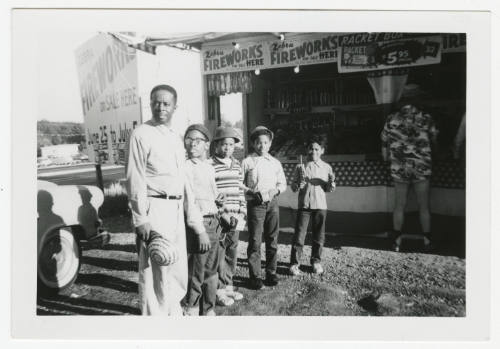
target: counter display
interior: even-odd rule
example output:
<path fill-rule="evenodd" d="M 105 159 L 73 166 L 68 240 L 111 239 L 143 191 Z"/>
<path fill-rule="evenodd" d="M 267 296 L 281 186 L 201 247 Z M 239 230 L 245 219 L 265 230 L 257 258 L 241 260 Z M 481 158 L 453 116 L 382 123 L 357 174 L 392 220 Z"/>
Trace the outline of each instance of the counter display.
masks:
<path fill-rule="evenodd" d="M 269 114 L 269 124 L 276 136 L 271 150 L 277 158 L 301 155 L 306 153 L 305 144 L 308 138 L 314 135 L 319 135 L 325 140 L 325 154 L 331 155 L 338 154 L 364 154 L 377 153 L 380 146 L 380 140 L 377 135 L 382 129 L 384 120 L 382 110 L 378 105 L 345 108 L 329 107 L 330 111 L 325 109 L 307 113 L 294 113 L 286 115 L 274 114 Z"/>
<path fill-rule="evenodd" d="M 393 186 L 393 182 L 390 173 L 388 164 L 380 160 L 369 160 L 365 161 L 329 161 L 336 176 L 336 185 L 339 187 L 360 187 L 383 186 Z M 441 161 L 436 161 L 433 167 L 433 174 L 431 178 L 431 186 L 435 188 L 460 189 L 465 189 L 465 170 L 458 161 L 450 160 L 445 160 Z M 298 161 L 282 163 L 288 184 L 292 182 Z"/>
<path fill-rule="evenodd" d="M 293 178 L 293 173 L 301 155 L 307 155 L 306 143 L 312 135 L 320 135 L 325 142 L 325 153 L 322 158 L 331 165 L 335 173 L 338 187 L 362 187 L 393 186 L 388 164 L 382 161 L 380 153 L 381 146 L 380 135 L 388 115 L 396 110 L 398 104 L 376 104 L 374 94 L 364 75 L 351 74 L 346 78 L 325 67 L 309 67 L 300 73 L 301 77 L 289 72 L 278 71 L 263 77 L 267 84 L 260 94 L 264 117 L 263 123 L 273 131 L 275 135 L 270 153 L 282 162 L 289 184 Z M 422 102 L 421 107 L 432 116 L 439 130 L 438 144 L 433 153 L 433 174 L 430 185 L 435 188 L 458 189 L 465 189 L 465 168 L 462 162 L 453 159 L 451 148 L 465 104 L 463 100 L 450 98 L 461 94 L 455 93 L 450 96 L 438 95 L 435 86 Z M 410 74 L 409 80 L 421 80 L 428 77 L 430 73 L 437 75 L 436 68 L 422 68 L 415 74 Z M 451 77 L 445 85 L 455 81 Z"/>
<path fill-rule="evenodd" d="M 289 70 L 272 72 L 267 73 L 263 78 L 267 83 L 266 87 L 263 91 L 263 113 L 265 117 L 264 123 L 276 134 L 271 151 L 278 158 L 294 157 L 305 153 L 305 143 L 312 134 L 320 135 L 324 140 L 326 145 L 325 154 L 331 155 L 340 154 L 366 154 L 375 153 L 381 145 L 376 133 L 382 129 L 384 120 L 383 107 L 376 104 L 373 92 L 364 74 L 349 74 L 349 76 L 338 76 L 335 65 L 327 64 L 326 65 L 304 67 L 299 74 L 295 74 Z"/>
<path fill-rule="evenodd" d="M 338 234 L 367 235 L 385 232 L 391 225 L 396 193 L 390 170 L 390 165 L 382 160 L 380 135 L 389 115 L 401 108 L 400 101 L 405 86 L 413 84 L 421 87 L 422 93 L 418 107 L 432 116 L 438 130 L 437 147 L 432 149 L 432 169 L 430 203 L 434 233 L 449 234 L 455 242 L 458 236 L 465 236 L 465 152 L 461 152 L 457 159 L 456 145 L 457 131 L 466 109 L 466 58 L 464 37 L 463 50 L 443 51 L 432 62 L 428 61 L 423 65 L 406 62 L 381 69 L 366 66 L 364 58 L 371 56 L 370 52 L 357 50 L 356 62 L 339 62 L 347 69 L 340 69 L 337 59 L 324 60 L 322 53 L 303 64 L 299 61 L 276 65 L 272 62 L 252 71 L 244 63 L 234 67 L 235 71 L 248 71 L 247 80 L 240 79 L 231 72 L 219 72 L 219 79 L 237 80 L 237 92 L 242 94 L 243 121 L 242 126 L 246 155 L 252 151 L 252 145 L 249 141 L 250 132 L 259 125 L 266 126 L 275 133 L 270 151 L 282 164 L 288 184 L 292 182 L 297 164 L 307 153 L 306 142 L 313 134 L 324 139 L 325 149 L 322 160 L 331 165 L 336 177 L 337 191 L 326 194 L 328 213 L 326 228 L 328 232 Z M 280 216 L 280 227 L 294 228 L 298 206 L 297 193 L 287 190 L 279 196 Z M 418 209 L 415 195 L 409 195 L 406 210 L 411 213 L 405 231 L 419 233 L 421 228 L 417 215 Z M 209 89 L 208 121 L 222 123 L 221 112 L 215 99 L 224 94 L 216 88 L 211 94 Z M 307 44 L 306 40 L 293 46 L 279 47 L 269 50 L 271 57 L 285 55 Z M 241 52 L 252 45 L 266 45 L 266 40 L 250 40 L 240 48 Z M 346 43 L 347 49 L 340 48 L 337 53 L 345 52 L 352 54 L 359 45 Z M 226 83 L 224 92 L 228 95 L 236 91 L 231 85 Z M 223 46 L 229 55 L 239 49 Z M 475 115 L 467 115 L 467 120 L 474 120 Z M 354 63 L 363 65 L 352 70 Z M 323 34 L 314 34 L 317 38 Z"/>

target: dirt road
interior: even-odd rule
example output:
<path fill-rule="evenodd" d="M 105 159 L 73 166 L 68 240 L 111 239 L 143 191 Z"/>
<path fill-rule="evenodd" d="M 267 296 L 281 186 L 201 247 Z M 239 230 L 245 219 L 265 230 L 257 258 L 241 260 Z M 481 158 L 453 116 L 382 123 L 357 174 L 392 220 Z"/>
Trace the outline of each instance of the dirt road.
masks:
<path fill-rule="evenodd" d="M 278 286 L 258 291 L 249 290 L 244 286 L 248 276 L 246 260 L 246 241 L 244 234 L 239 249 L 240 255 L 235 283 L 246 298 L 229 308 L 216 309 L 218 315 L 339 315 L 444 316 L 465 316 L 465 260 L 457 257 L 415 253 L 397 253 L 385 250 L 376 242 L 371 243 L 372 248 L 348 247 L 344 246 L 340 248 L 325 247 L 323 257 L 325 274 L 321 276 L 313 275 L 309 266 L 302 266 L 303 276 L 293 277 L 286 275 L 290 250 L 289 237 L 284 236 L 279 246 L 279 259 L 278 272 L 282 280 Z M 74 285 L 58 295 L 37 295 L 37 315 L 139 315 L 137 276 L 137 258 L 134 248 L 134 236 L 128 217 L 119 216 L 104 220 L 112 235 L 110 243 L 105 249 L 84 249 L 81 271 Z M 311 249 L 306 247 L 304 253 L 308 257 Z"/>

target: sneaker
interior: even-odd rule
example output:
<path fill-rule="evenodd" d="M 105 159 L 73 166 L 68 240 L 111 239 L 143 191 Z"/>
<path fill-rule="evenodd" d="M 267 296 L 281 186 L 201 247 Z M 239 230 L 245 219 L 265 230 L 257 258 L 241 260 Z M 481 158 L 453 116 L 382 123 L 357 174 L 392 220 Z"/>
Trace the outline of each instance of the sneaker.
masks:
<path fill-rule="evenodd" d="M 225 289 L 218 289 L 216 295 L 216 304 L 220 306 L 230 306 L 234 304 L 234 299 L 231 298 L 226 294 Z"/>
<path fill-rule="evenodd" d="M 435 246 L 432 239 L 431 238 L 431 234 L 429 233 L 425 233 L 423 234 L 423 238 L 424 250 L 427 252 L 432 252 L 435 250 Z"/>
<path fill-rule="evenodd" d="M 395 239 L 392 245 L 392 248 L 394 252 L 400 252 L 401 248 L 402 237 L 400 235 L 399 237 Z"/>
<path fill-rule="evenodd" d="M 195 307 L 185 307 L 183 310 L 183 315 L 186 316 L 199 316 L 199 307 L 197 306 L 193 306 Z"/>
<path fill-rule="evenodd" d="M 290 267 L 289 271 L 291 275 L 296 276 L 300 275 L 301 273 L 300 268 L 299 270 L 299 266 L 298 264 L 294 264 Z"/>
<path fill-rule="evenodd" d="M 208 311 L 205 315 L 206 316 L 216 316 L 216 314 L 214 310 L 212 309 Z"/>
<path fill-rule="evenodd" d="M 263 288 L 263 283 L 262 279 L 258 278 L 250 278 L 249 283 L 249 288 L 256 290 L 259 290 Z"/>
<path fill-rule="evenodd" d="M 313 273 L 316 274 L 322 274 L 324 271 L 322 265 L 320 263 L 316 262 L 317 263 L 313 263 L 312 269 L 313 267 Z"/>
<path fill-rule="evenodd" d="M 278 284 L 279 280 L 278 276 L 275 274 L 267 274 L 266 278 L 265 283 L 267 286 L 276 286 Z"/>
<path fill-rule="evenodd" d="M 400 252 L 402 239 L 402 235 L 401 231 L 392 230 L 389 234 L 389 237 L 392 241 L 392 250 L 396 252 Z"/>
<path fill-rule="evenodd" d="M 225 294 L 236 301 L 242 300 L 244 297 L 242 293 L 236 291 L 232 285 L 228 285 L 225 289 Z"/>

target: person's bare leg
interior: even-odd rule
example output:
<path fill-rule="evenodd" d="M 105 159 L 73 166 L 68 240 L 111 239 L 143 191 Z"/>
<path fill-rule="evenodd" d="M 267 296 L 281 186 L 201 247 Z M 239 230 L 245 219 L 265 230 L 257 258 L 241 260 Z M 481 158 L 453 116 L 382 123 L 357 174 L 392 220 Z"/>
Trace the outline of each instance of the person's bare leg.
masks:
<path fill-rule="evenodd" d="M 409 185 L 408 183 L 399 182 L 395 181 L 394 183 L 395 187 L 395 205 L 393 213 L 393 229 L 397 232 L 401 232 L 404 222 L 404 217 Z M 399 236 L 394 243 L 397 250 L 401 242 L 401 236 Z"/>
<path fill-rule="evenodd" d="M 431 218 L 429 205 L 430 180 L 425 180 L 414 183 L 414 185 L 417 201 L 419 208 L 419 214 L 422 231 L 424 235 L 424 244 L 427 245 L 430 243 L 429 239 L 425 235 L 431 234 Z"/>

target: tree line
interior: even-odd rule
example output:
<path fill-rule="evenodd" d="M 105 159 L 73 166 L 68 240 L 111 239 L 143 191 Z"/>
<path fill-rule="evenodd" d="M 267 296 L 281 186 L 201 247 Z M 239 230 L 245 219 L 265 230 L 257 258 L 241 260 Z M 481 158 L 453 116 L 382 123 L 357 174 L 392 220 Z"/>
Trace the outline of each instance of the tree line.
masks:
<path fill-rule="evenodd" d="M 82 123 L 68 122 L 54 122 L 46 120 L 37 121 L 37 156 L 41 156 L 41 147 L 62 144 L 78 144 L 82 145 L 85 140 L 85 135 L 84 128 Z"/>

